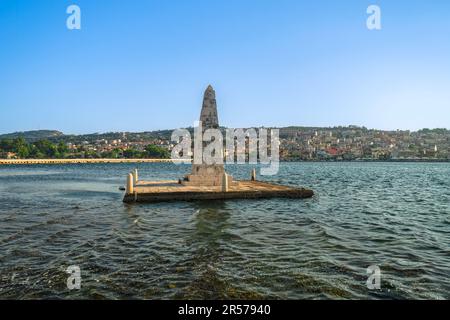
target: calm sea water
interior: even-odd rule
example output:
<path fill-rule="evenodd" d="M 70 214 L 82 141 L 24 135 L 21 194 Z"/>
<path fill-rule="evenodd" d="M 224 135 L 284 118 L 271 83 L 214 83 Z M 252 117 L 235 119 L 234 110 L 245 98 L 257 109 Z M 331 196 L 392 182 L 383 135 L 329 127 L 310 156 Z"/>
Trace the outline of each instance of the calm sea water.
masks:
<path fill-rule="evenodd" d="M 117 189 L 124 184 L 126 174 L 136 166 L 128 164 L 23 166 L 0 167 L 0 298 L 96 298 L 119 299 L 135 298 L 154 299 L 192 298 L 207 299 L 221 298 L 342 299 L 372 299 L 389 298 L 412 299 L 450 299 L 450 163 L 283 163 L 277 176 L 264 178 L 278 183 L 312 188 L 317 194 L 311 199 L 236 200 L 208 202 L 186 202 L 151 204 L 122 204 L 123 192 Z M 138 164 L 141 179 L 177 179 L 189 171 L 190 166 L 167 164 Z M 71 265 L 80 266 L 82 279 L 81 289 L 69 291 L 66 286 L 66 268 Z M 376 264 L 381 270 L 381 290 L 367 290 L 367 268 Z M 237 178 L 249 178 L 250 166 L 232 166 L 227 169 Z"/>

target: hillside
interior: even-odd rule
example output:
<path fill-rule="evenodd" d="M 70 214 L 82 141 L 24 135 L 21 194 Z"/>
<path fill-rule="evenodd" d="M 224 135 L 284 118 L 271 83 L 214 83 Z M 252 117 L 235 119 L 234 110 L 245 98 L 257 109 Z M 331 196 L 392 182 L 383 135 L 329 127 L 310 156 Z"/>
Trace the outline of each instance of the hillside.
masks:
<path fill-rule="evenodd" d="M 35 130 L 31 131 L 17 132 L 5 134 L 0 135 L 0 140 L 3 139 L 14 139 L 19 137 L 23 137 L 27 142 L 33 142 L 38 140 L 47 139 L 63 136 L 64 135 L 62 132 L 55 130 Z"/>

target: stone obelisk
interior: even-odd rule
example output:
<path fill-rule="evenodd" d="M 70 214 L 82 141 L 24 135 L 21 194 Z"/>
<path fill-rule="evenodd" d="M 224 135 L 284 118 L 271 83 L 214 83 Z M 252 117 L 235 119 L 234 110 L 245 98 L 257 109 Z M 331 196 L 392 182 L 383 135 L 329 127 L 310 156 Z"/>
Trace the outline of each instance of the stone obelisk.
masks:
<path fill-rule="evenodd" d="M 204 186 L 221 186 L 223 182 L 223 177 L 225 172 L 223 164 L 206 164 L 202 158 L 202 164 L 192 164 L 192 173 L 186 176 L 183 181 L 183 184 L 187 185 Z M 200 115 L 200 119 L 202 127 L 202 134 L 208 129 L 218 129 L 219 125 L 215 92 L 212 86 L 210 84 L 205 91 L 204 94 L 202 107 Z M 232 177 L 228 176 L 230 183 L 232 182 Z M 206 146 L 202 143 L 204 148 Z"/>
<path fill-rule="evenodd" d="M 210 84 L 205 91 L 204 94 L 202 107 L 200 115 L 200 120 L 202 123 L 203 132 L 207 129 L 219 129 L 219 124 L 217 110 L 217 106 L 215 92 Z"/>

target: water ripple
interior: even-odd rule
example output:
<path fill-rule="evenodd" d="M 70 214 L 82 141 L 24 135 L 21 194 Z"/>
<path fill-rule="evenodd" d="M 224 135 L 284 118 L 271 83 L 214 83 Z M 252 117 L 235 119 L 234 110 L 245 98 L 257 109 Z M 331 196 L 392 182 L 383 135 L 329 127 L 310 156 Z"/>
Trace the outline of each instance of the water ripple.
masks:
<path fill-rule="evenodd" d="M 266 298 L 283 299 L 450 299 L 450 179 L 450 164 L 400 163 L 283 163 L 277 176 L 264 178 L 269 181 L 315 189 L 316 197 L 304 200 L 283 199 L 147 204 L 128 205 L 121 202 L 122 194 L 117 187 L 124 184 L 124 176 L 135 166 L 130 164 L 51 166 L 12 166 L 0 169 L 0 253 L 0 298 L 83 298 L 106 299 L 128 298 L 149 299 L 222 299 L 227 298 L 262 299 Z M 139 164 L 140 176 L 147 179 L 175 179 L 189 171 L 189 166 L 166 164 Z M 68 291 L 66 268 L 71 265 L 79 265 L 82 273 L 82 290 Z M 381 290 L 368 291 L 366 268 L 371 265 L 378 265 L 382 273 Z M 251 166 L 229 166 L 228 170 L 238 179 L 248 179 Z"/>

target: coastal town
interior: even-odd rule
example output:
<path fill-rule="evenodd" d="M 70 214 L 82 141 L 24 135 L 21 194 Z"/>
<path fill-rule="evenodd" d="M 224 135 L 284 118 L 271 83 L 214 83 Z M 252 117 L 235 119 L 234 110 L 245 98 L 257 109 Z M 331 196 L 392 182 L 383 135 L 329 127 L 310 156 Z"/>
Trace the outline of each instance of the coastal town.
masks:
<path fill-rule="evenodd" d="M 292 127 L 280 129 L 281 144 L 280 149 L 280 158 L 284 160 L 399 160 L 450 160 L 450 131 L 446 129 L 423 129 L 415 132 L 398 130 L 394 131 L 384 131 L 355 126 L 346 127 L 320 128 L 308 128 Z"/>
<path fill-rule="evenodd" d="M 450 161 L 450 130 L 444 129 L 424 129 L 417 131 L 398 130 L 392 131 L 385 131 L 356 126 L 344 127 L 287 127 L 279 128 L 280 144 L 280 161 L 355 161 L 362 160 L 393 161 Z M 58 131 L 40 130 L 0 135 L 0 159 L 58 159 L 62 158 L 69 159 L 96 159 L 100 158 L 121 159 L 146 158 L 165 159 L 170 158 L 170 153 L 175 144 L 171 139 L 172 130 L 164 130 L 138 133 L 126 132 L 99 133 L 83 135 L 66 135 Z M 193 127 L 187 129 L 193 131 Z"/>

